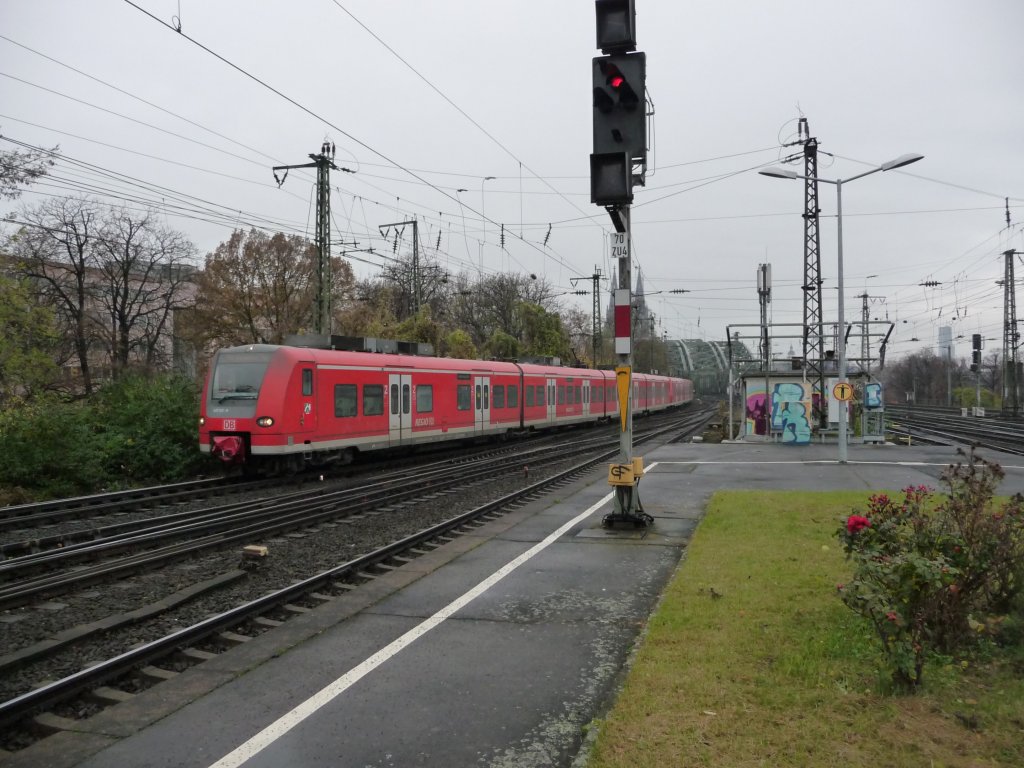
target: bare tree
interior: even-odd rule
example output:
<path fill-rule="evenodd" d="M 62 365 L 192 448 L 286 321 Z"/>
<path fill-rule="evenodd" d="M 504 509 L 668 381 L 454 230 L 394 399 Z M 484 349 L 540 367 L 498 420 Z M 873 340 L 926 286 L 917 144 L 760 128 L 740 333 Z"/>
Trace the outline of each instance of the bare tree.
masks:
<path fill-rule="evenodd" d="M 26 149 L 22 150 L 0 150 L 0 199 L 16 199 L 21 193 L 23 187 L 34 182 L 47 173 L 50 167 L 54 165 L 54 157 L 58 148 L 47 150 L 39 149 L 25 145 Z"/>
<path fill-rule="evenodd" d="M 106 321 L 103 335 L 115 378 L 135 363 L 148 371 L 168 363 L 171 351 L 168 328 L 175 310 L 186 308 L 192 304 L 193 291 L 189 290 L 194 270 L 195 247 L 183 234 L 160 226 L 153 211 L 138 213 L 123 208 L 109 211 L 99 242 L 99 267 L 102 283 L 97 293 L 98 308 Z"/>
<path fill-rule="evenodd" d="M 97 270 L 97 241 L 102 225 L 99 205 L 95 201 L 81 198 L 55 198 L 31 208 L 21 210 L 22 228 L 9 240 L 8 248 L 19 265 L 19 271 L 36 285 L 39 291 L 52 302 L 63 331 L 70 340 L 81 376 L 83 394 L 90 395 L 94 385 L 89 351 L 99 336 L 99 329 L 91 310 L 95 303 L 96 286 L 90 275 Z"/>

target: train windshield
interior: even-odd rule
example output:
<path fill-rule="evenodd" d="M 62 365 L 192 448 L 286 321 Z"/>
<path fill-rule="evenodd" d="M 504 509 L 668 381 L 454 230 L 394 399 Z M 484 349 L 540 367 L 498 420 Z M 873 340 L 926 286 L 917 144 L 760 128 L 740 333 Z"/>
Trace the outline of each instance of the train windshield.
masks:
<path fill-rule="evenodd" d="M 253 400 L 257 399 L 262 381 L 269 363 L 269 356 L 247 354 L 241 359 L 222 356 L 218 362 L 214 372 L 210 393 L 210 399 L 216 402 L 224 402 L 230 400 Z"/>

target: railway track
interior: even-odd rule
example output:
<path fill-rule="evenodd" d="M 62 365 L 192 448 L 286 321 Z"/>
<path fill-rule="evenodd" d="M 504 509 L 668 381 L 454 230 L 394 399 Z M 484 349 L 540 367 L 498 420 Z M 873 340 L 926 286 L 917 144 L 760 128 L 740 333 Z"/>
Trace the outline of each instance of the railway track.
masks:
<path fill-rule="evenodd" d="M 507 456 L 485 459 L 466 465 L 446 465 L 417 472 L 399 473 L 384 481 L 338 491 L 316 488 L 266 500 L 238 502 L 199 512 L 172 513 L 154 521 L 139 521 L 112 527 L 106 536 L 0 561 L 0 580 L 12 582 L 0 587 L 0 610 L 17 607 L 40 595 L 53 596 L 118 575 L 158 567 L 206 549 L 252 541 L 398 504 L 422 494 L 424 490 L 451 493 L 493 477 L 497 472 L 509 470 L 509 464 L 535 463 L 587 453 L 608 443 L 606 437 L 595 437 L 575 442 L 568 450 L 562 445 L 517 452 L 512 460 Z M 77 564 L 103 557 L 102 563 L 70 569 Z M 60 569 L 58 573 L 30 576 L 38 571 Z M 126 552 L 131 553 L 110 562 L 110 556 Z"/>
<path fill-rule="evenodd" d="M 346 593 L 383 572 L 393 570 L 519 504 L 565 484 L 598 464 L 615 456 L 618 448 L 609 448 L 605 438 L 603 450 L 592 446 L 587 457 L 535 483 L 519 483 L 520 487 L 466 511 L 444 517 L 440 522 L 372 549 L 363 554 L 240 605 L 194 623 L 40 687 L 22 693 L 0 704 L 0 726 L 13 734 L 6 744 L 28 743 L 42 731 L 53 730 L 61 715 L 53 712 L 54 707 L 80 714 L 125 696 L 125 691 L 139 690 L 159 679 L 210 657 L 216 650 L 238 643 L 320 603 Z M 690 411 L 672 425 L 636 432 L 635 441 L 637 445 L 677 430 L 697 431 L 712 416 L 711 412 Z M 450 505 L 452 497 L 464 493 L 460 490 L 432 485 L 427 489 L 434 502 Z M 385 517 L 390 506 L 407 503 L 401 500 L 386 502 L 385 510 L 366 508 L 354 516 L 370 523 Z M 495 469 L 493 465 L 480 471 L 481 484 L 495 486 Z M 83 701 L 84 692 L 89 692 L 88 705 L 61 702 Z M 45 659 L 45 653 L 39 649 L 36 659 Z"/>
<path fill-rule="evenodd" d="M 1019 419 L 1010 419 L 997 416 L 963 416 L 960 410 L 944 409 L 925 409 L 917 407 L 886 406 L 887 431 L 914 440 L 952 445 L 976 445 L 980 447 L 1024 456 L 1024 423 Z"/>

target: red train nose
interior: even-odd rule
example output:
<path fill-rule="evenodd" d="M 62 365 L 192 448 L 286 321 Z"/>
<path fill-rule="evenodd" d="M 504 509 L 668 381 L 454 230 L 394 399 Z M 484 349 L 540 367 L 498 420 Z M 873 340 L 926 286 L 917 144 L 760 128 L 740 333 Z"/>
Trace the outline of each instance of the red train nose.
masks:
<path fill-rule="evenodd" d="M 242 438 L 238 436 L 214 436 L 212 442 L 212 447 L 211 451 L 212 455 L 219 458 L 225 463 L 241 463 L 244 459 L 244 443 Z"/>

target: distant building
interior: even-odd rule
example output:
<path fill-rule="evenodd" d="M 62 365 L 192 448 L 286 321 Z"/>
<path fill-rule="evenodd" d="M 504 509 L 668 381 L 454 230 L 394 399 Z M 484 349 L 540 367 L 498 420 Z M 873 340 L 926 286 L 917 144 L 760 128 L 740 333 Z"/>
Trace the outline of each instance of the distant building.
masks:
<path fill-rule="evenodd" d="M 937 355 L 941 357 L 954 356 L 953 343 L 952 328 L 948 326 L 943 326 L 938 328 Z"/>

